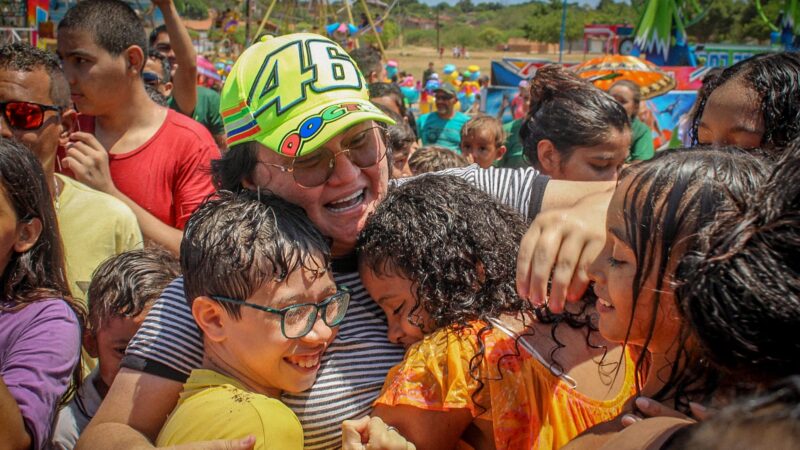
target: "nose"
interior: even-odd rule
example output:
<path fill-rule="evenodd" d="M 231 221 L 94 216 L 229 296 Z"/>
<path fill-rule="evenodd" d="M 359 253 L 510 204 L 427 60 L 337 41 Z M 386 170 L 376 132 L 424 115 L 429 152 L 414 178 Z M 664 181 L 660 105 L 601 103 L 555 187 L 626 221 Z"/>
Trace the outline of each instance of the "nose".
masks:
<path fill-rule="evenodd" d="M 13 137 L 12 131 L 10 126 L 4 114 L 0 114 L 0 135 L 4 138 L 9 138 Z"/>
<path fill-rule="evenodd" d="M 602 262 L 604 259 L 604 251 L 591 263 L 587 269 L 588 276 L 591 281 L 598 285 L 603 285 L 606 283 L 606 279 L 604 269 Z"/>
<path fill-rule="evenodd" d="M 388 329 L 387 334 L 389 341 L 395 344 L 402 344 L 401 340 L 405 335 L 398 321 L 390 319 L 388 323 Z"/>

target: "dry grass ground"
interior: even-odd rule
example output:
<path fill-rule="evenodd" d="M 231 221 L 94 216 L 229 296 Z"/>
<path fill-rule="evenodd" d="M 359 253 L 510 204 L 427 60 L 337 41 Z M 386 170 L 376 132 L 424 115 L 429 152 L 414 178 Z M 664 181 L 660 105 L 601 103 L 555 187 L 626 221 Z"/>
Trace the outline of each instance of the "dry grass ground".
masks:
<path fill-rule="evenodd" d="M 541 59 L 546 59 L 554 62 L 558 62 L 558 54 L 538 54 L 507 52 L 488 50 L 468 50 L 470 54 L 470 59 L 461 58 L 457 59 L 452 57 L 452 49 L 445 49 L 444 57 L 440 59 L 435 49 L 428 47 L 407 47 L 387 49 L 387 57 L 398 61 L 400 69 L 410 73 L 417 79 L 421 77 L 429 62 L 434 62 L 434 68 L 440 73 L 445 64 L 454 64 L 460 72 L 465 71 L 468 65 L 479 65 L 482 75 L 490 75 L 491 60 L 499 60 L 508 57 L 517 57 Z M 564 53 L 564 62 L 579 62 L 584 60 L 583 52 L 577 51 L 570 54 Z M 597 55 L 587 55 L 587 59 Z"/>

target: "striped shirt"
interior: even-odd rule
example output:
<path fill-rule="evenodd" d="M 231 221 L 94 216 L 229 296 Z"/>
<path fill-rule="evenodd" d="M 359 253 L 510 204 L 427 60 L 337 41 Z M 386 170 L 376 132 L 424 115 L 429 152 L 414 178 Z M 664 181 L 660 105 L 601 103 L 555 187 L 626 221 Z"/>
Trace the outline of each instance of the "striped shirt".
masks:
<path fill-rule="evenodd" d="M 355 258 L 333 260 L 334 278 L 338 284 L 347 286 L 351 291 L 351 302 L 345 319 L 341 324 L 337 335 L 324 354 L 315 384 L 308 391 L 294 394 L 285 393 L 281 400 L 294 411 L 303 425 L 305 449 L 339 448 L 341 444 L 341 421 L 363 417 L 370 412 L 372 403 L 380 392 L 389 369 L 401 361 L 404 354 L 403 348 L 388 342 L 386 320 L 382 311 L 366 292 L 358 275 Z M 194 321 L 183 290 L 183 278 L 178 278 L 167 287 L 153 307 L 128 347 L 122 366 L 183 382 L 187 379 L 192 369 L 201 367 L 203 356 L 202 337 Z M 461 177 L 515 209 L 525 216 L 536 215 L 529 208 L 538 209 L 548 180 L 533 169 L 480 169 L 474 165 L 467 168 L 446 170 L 442 173 Z"/>

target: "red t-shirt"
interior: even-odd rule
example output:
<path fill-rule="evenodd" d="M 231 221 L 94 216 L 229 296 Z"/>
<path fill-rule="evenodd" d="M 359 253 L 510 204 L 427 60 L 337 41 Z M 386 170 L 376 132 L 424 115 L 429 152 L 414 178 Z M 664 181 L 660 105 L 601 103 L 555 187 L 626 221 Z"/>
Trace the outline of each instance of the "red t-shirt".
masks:
<path fill-rule="evenodd" d="M 119 190 L 167 225 L 182 229 L 190 216 L 205 198 L 215 191 L 210 177 L 210 161 L 220 157 L 219 150 L 208 130 L 202 125 L 190 118 L 168 108 L 164 122 L 155 134 L 139 148 L 123 154 L 109 154 L 109 163 L 112 180 Z M 94 116 L 79 116 L 81 131 L 94 133 Z"/>

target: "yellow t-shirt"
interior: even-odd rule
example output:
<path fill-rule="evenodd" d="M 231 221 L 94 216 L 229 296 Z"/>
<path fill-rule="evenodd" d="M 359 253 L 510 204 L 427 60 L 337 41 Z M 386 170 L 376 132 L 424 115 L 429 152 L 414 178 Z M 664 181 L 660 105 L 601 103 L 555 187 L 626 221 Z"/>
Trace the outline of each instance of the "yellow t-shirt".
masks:
<path fill-rule="evenodd" d="M 88 287 L 93 271 L 107 258 L 125 251 L 142 248 L 143 238 L 133 211 L 121 201 L 107 194 L 95 190 L 71 178 L 56 173 L 56 176 L 64 183 L 57 201 L 57 218 L 65 252 L 67 278 L 74 297 L 86 305 Z"/>
<path fill-rule="evenodd" d="M 168 418 L 156 441 L 157 447 L 220 439 L 239 439 L 251 434 L 256 437 L 255 450 L 302 450 L 304 444 L 301 424 L 293 412 L 279 400 L 248 391 L 236 380 L 211 370 L 194 369 L 184 385 L 178 404 Z"/>

